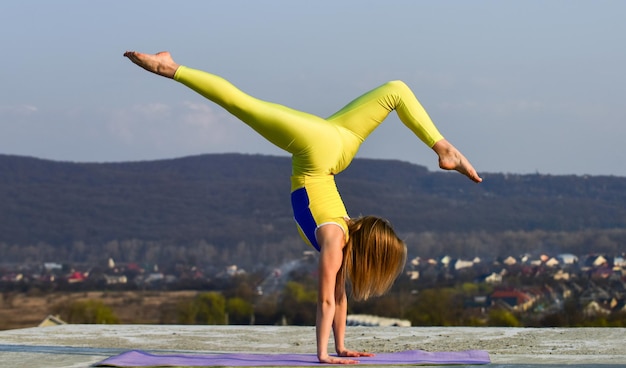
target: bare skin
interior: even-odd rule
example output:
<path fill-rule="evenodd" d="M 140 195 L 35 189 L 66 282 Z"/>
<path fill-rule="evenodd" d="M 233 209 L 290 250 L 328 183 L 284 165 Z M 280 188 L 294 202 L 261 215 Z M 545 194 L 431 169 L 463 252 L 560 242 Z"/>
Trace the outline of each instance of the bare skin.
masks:
<path fill-rule="evenodd" d="M 316 237 L 321 248 L 319 266 L 318 299 L 317 306 L 316 329 L 317 351 L 318 360 L 322 363 L 337 364 L 358 364 L 358 360 L 353 358 L 375 356 L 371 353 L 356 351 L 347 349 L 344 343 L 347 313 L 347 298 L 344 288 L 341 295 L 337 295 L 336 282 L 338 273 L 341 267 L 343 258 L 342 248 L 345 247 L 345 236 L 342 228 L 336 224 L 327 224 L 317 229 Z M 332 329 L 337 356 L 329 355 L 327 346 Z"/>
<path fill-rule="evenodd" d="M 439 167 L 444 170 L 455 170 L 466 176 L 471 180 L 477 183 L 482 182 L 482 178 L 479 176 L 474 168 L 461 152 L 445 139 L 436 142 L 432 148 L 439 157 Z"/>
<path fill-rule="evenodd" d="M 161 52 L 154 54 L 146 54 L 133 51 L 127 51 L 123 54 L 135 64 L 150 72 L 154 73 L 158 75 L 173 79 L 176 71 L 180 65 L 174 62 L 169 52 Z"/>
<path fill-rule="evenodd" d="M 439 167 L 444 170 L 455 170 L 477 183 L 483 182 L 481 178 L 471 164 L 459 150 L 454 147 L 451 143 L 444 139 L 435 143 L 432 148 L 438 156 L 439 160 Z M 169 52 L 161 52 L 154 54 L 148 54 L 132 51 L 128 51 L 123 54 L 135 64 L 148 71 L 167 78 L 173 79 L 177 69 L 180 65 L 173 60 Z"/>
<path fill-rule="evenodd" d="M 356 358 L 373 356 L 372 353 L 350 350 L 346 348 L 344 343 L 347 312 L 347 299 L 344 288 L 339 296 L 336 285 L 337 275 L 342 265 L 343 255 L 342 250 L 345 246 L 345 235 L 342 228 L 336 224 L 328 224 L 318 228 L 316 232 L 317 241 L 321 248 L 320 255 L 316 327 L 317 352 L 318 359 L 321 363 L 340 364 L 355 364 L 359 362 Z M 455 170 L 468 177 L 475 182 L 481 182 L 482 180 L 468 160 L 451 144 L 447 140 L 443 139 L 434 144 L 432 148 L 438 156 L 440 168 L 446 170 Z M 160 52 L 156 54 L 146 54 L 132 51 L 128 51 L 123 55 L 130 59 L 133 63 L 150 72 L 168 78 L 173 79 L 180 65 L 173 60 L 169 52 Z M 329 355 L 327 344 L 332 331 L 334 337 L 337 356 Z"/>

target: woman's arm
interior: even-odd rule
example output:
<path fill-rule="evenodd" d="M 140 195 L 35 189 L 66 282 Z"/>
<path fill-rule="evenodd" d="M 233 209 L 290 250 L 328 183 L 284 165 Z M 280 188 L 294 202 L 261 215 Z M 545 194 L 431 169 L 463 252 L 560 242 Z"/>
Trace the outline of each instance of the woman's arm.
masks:
<path fill-rule="evenodd" d="M 345 336 L 347 316 L 347 298 L 344 286 L 342 295 L 336 296 L 335 314 L 333 324 L 333 330 L 335 342 L 335 348 L 338 355 L 342 357 L 370 357 L 375 355 L 370 353 L 354 351 L 346 349 L 344 341 L 345 341 Z"/>
<path fill-rule="evenodd" d="M 340 328 L 334 332 L 341 334 L 335 337 L 336 341 L 340 341 L 343 346 L 343 334 L 345 330 L 345 323 L 346 303 L 336 303 L 336 296 L 335 291 L 337 274 L 341 268 L 343 255 L 342 250 L 345 244 L 345 236 L 343 230 L 338 226 L 333 224 L 329 224 L 317 229 L 316 235 L 320 250 L 318 296 L 316 322 L 317 354 L 318 358 L 321 363 L 341 364 L 350 364 L 359 363 L 355 360 L 332 357 L 328 354 L 328 343 L 331 331 L 335 326 Z M 338 312 L 343 317 L 343 327 L 339 327 L 339 323 L 334 323 Z"/>
<path fill-rule="evenodd" d="M 342 352 L 346 350 L 344 342 L 345 336 L 346 325 L 347 315 L 347 299 L 344 288 L 344 292 L 340 295 L 336 295 L 335 306 L 335 313 L 333 323 L 333 332 L 335 343 L 335 347 L 337 354 L 341 355 Z"/>
<path fill-rule="evenodd" d="M 339 296 L 336 291 L 336 279 L 342 264 L 343 254 L 342 250 L 345 245 L 345 234 L 339 226 L 328 224 L 318 229 L 316 233 L 317 240 L 320 247 L 319 278 L 317 312 L 316 325 L 317 353 L 319 361 L 323 363 L 340 364 L 357 364 L 358 360 L 332 357 L 328 353 L 328 343 L 331 330 L 334 334 L 336 352 L 341 357 L 360 357 L 373 356 L 373 354 L 353 351 L 346 349 L 344 343 L 347 312 L 347 299 L 344 286 L 339 289 L 343 291 Z"/>

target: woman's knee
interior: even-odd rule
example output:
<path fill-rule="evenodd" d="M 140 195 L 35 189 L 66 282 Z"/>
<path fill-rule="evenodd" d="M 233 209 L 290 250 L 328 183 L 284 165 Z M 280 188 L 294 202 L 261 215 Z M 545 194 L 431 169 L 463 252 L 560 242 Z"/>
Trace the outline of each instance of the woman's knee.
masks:
<path fill-rule="evenodd" d="M 384 84 L 384 86 L 392 90 L 399 91 L 410 91 L 409 87 L 404 81 L 400 80 L 394 80 L 388 82 Z"/>

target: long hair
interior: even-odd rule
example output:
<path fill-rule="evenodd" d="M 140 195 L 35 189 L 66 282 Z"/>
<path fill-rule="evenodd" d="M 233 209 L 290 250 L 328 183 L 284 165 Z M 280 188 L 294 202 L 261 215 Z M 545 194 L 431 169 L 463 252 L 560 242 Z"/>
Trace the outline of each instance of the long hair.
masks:
<path fill-rule="evenodd" d="M 406 262 L 407 252 L 406 245 L 397 235 L 387 220 L 373 216 L 365 216 L 348 222 L 349 239 L 343 250 L 343 262 L 337 278 L 338 295 L 345 291 L 346 282 L 350 282 L 352 296 L 357 300 L 366 300 L 371 297 L 382 295 L 390 289 L 394 281 L 402 271 Z"/>

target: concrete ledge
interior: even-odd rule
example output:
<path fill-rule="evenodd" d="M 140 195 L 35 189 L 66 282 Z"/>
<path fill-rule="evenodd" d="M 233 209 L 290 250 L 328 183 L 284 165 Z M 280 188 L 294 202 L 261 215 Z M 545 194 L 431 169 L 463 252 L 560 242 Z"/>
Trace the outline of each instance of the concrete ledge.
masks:
<path fill-rule="evenodd" d="M 218 352 L 315 353 L 314 328 L 293 326 L 200 326 L 158 325 L 62 325 L 58 326 L 0 331 L 0 367 L 44 368 L 61 367 L 85 367 L 127 350 L 138 349 L 156 353 L 163 352 Z M 556 328 L 552 329 L 510 328 L 430 327 L 347 327 L 347 345 L 351 348 L 375 352 L 392 352 L 411 349 L 420 349 L 430 351 L 455 351 L 472 349 L 487 350 L 490 354 L 493 367 L 503 366 L 512 367 L 553 366 L 626 366 L 626 328 Z"/>

